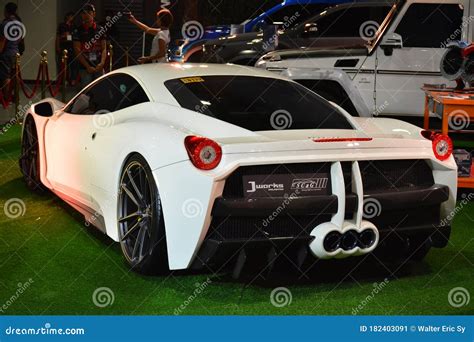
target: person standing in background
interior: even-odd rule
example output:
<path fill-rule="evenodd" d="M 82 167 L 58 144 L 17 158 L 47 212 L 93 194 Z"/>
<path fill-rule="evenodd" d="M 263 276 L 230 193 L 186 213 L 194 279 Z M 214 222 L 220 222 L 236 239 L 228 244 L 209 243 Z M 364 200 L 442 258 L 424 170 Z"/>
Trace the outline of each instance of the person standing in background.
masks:
<path fill-rule="evenodd" d="M 24 44 L 23 39 L 25 32 L 24 26 L 21 22 L 21 20 L 17 13 L 17 4 L 10 2 L 5 5 L 4 10 L 4 19 L 0 26 L 0 89 L 5 90 L 5 88 L 10 82 L 13 68 L 15 64 L 15 58 L 17 53 L 23 54 L 24 48 Z"/>
<path fill-rule="evenodd" d="M 129 17 L 129 21 L 143 31 L 154 36 L 151 49 L 149 56 L 140 57 L 138 61 L 141 64 L 153 62 L 158 63 L 164 63 L 168 61 L 166 57 L 169 43 L 170 43 L 170 33 L 169 29 L 173 22 L 173 16 L 169 10 L 163 9 L 156 13 L 156 20 L 155 24 L 156 28 L 152 28 L 139 21 L 130 12 Z"/>
<path fill-rule="evenodd" d="M 59 74 L 62 70 L 62 59 L 64 49 L 68 52 L 68 69 L 67 76 L 70 80 L 70 85 L 74 87 L 78 73 L 78 67 L 75 56 L 73 46 L 73 39 L 72 39 L 74 28 L 74 13 L 69 12 L 65 15 L 64 22 L 59 24 L 57 31 L 56 42 L 56 53 L 57 71 Z"/>
<path fill-rule="evenodd" d="M 85 86 L 97 78 L 104 74 L 104 68 L 107 55 L 106 34 L 106 30 L 96 23 L 95 19 L 96 15 L 96 11 L 94 6 L 90 4 L 85 4 L 81 12 L 82 24 L 75 29 L 73 35 L 73 44 L 75 55 L 80 65 L 79 72 L 81 79 L 81 85 Z"/>

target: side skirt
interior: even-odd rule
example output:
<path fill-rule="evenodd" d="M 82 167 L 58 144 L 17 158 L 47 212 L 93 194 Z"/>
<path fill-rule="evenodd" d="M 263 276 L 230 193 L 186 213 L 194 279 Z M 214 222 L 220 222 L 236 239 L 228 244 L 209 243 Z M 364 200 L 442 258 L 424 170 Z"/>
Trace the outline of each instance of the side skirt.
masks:
<path fill-rule="evenodd" d="M 84 216 L 85 221 L 89 223 L 98 229 L 103 233 L 106 234 L 106 230 L 105 221 L 102 215 L 95 211 L 91 208 L 63 193 L 58 191 L 54 191 L 52 192 L 64 201 L 73 208 Z"/>

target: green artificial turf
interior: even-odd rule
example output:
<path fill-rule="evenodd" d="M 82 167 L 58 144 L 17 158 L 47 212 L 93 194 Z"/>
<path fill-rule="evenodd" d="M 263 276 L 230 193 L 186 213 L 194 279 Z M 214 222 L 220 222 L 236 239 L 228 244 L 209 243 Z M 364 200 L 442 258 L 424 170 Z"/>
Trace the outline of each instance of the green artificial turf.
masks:
<path fill-rule="evenodd" d="M 39 196 L 29 192 L 22 181 L 18 166 L 20 128 L 16 126 L 0 137 L 0 310 L 0 314 L 93 314 L 174 314 L 181 305 L 181 314 L 251 314 L 324 315 L 328 314 L 351 315 L 356 306 L 363 304 L 358 314 L 402 315 L 425 314 L 474 314 L 474 203 L 467 204 L 455 218 L 451 243 L 446 249 L 433 249 L 423 262 L 412 262 L 401 267 L 381 264 L 372 259 L 360 264 L 361 259 L 328 263 L 318 262 L 307 278 L 296 272 L 286 272 L 284 268 L 263 278 L 244 277 L 236 281 L 228 274 L 215 275 L 204 273 L 175 272 L 165 277 L 144 277 L 129 271 L 122 259 L 120 248 L 92 228 L 86 228 L 81 217 L 52 195 Z M 470 291 L 471 299 L 469 304 L 457 309 L 448 303 L 448 294 L 454 287 L 462 287 Z M 25 204 L 24 216 L 14 219 L 6 217 L 3 209 L 5 202 L 12 198 L 20 198 Z M 277 287 L 285 287 L 291 292 L 292 302 L 284 307 L 273 306 L 270 300 L 271 292 Z M 102 287 L 110 288 L 114 295 L 113 304 L 103 308 L 96 306 L 92 299 L 94 291 Z M 26 284 L 30 278 L 33 282 L 21 294 L 17 293 L 19 283 Z M 386 277 L 387 282 L 380 291 L 374 292 L 374 284 L 382 282 Z M 208 278 L 210 283 L 203 287 Z M 198 287 L 201 293 L 195 294 Z"/>

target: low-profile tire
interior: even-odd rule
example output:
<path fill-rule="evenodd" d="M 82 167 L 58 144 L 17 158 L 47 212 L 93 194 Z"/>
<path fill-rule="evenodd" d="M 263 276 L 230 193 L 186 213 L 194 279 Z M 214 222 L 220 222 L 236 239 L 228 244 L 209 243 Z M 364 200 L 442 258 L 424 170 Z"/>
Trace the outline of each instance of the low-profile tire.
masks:
<path fill-rule="evenodd" d="M 46 191 L 46 187 L 42 183 L 40 177 L 40 156 L 38 138 L 36 126 L 34 119 L 30 116 L 25 121 L 23 129 L 23 133 L 21 147 L 21 154 L 19 163 L 22 174 L 27 187 L 32 191 L 39 193 L 43 193 Z"/>
<path fill-rule="evenodd" d="M 121 174 L 118 195 L 118 215 L 117 220 L 121 248 L 125 259 L 132 269 L 139 273 L 146 274 L 162 274 L 169 271 L 165 231 L 163 215 L 160 196 L 150 168 L 143 157 L 139 155 L 133 155 L 126 162 Z"/>

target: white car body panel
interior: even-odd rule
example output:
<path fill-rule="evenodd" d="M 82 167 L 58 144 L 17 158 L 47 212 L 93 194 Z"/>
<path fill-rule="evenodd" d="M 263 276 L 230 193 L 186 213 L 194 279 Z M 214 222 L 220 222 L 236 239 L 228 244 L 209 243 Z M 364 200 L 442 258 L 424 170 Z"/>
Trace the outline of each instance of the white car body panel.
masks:
<path fill-rule="evenodd" d="M 43 184 L 83 213 L 88 221 L 102 229 L 113 240 L 118 241 L 117 216 L 117 203 L 120 174 L 125 161 L 130 154 L 139 153 L 145 158 L 153 173 L 161 198 L 165 224 L 170 269 L 184 269 L 190 266 L 209 229 L 213 201 L 222 194 L 226 178 L 240 166 L 308 162 L 332 162 L 336 170 L 341 161 L 352 161 L 355 169 L 359 160 L 423 159 L 430 161 L 436 181 L 449 187 L 449 200 L 442 204 L 442 213 L 446 216 L 454 208 L 456 195 L 457 167 L 452 157 L 444 162 L 437 160 L 433 154 L 431 142 L 421 137 L 419 128 L 403 122 L 387 119 L 353 118 L 347 113 L 343 113 L 356 129 L 352 130 L 298 130 L 253 132 L 180 107 L 162 82 L 182 77 L 214 75 L 243 75 L 276 78 L 272 73 L 239 66 L 205 65 L 148 65 L 128 68 L 117 71 L 131 75 L 144 87 L 151 101 L 113 113 L 106 114 L 110 122 L 103 128 L 94 124 L 97 115 L 74 115 L 62 112 L 64 105 L 53 99 L 44 100 L 53 104 L 56 111 L 52 117 L 43 117 L 35 113 L 33 105 L 25 117 L 32 116 L 36 124 L 40 143 L 41 179 Z M 210 171 L 199 171 L 190 161 L 184 146 L 184 138 L 189 135 L 200 135 L 213 139 L 222 146 L 223 156 L 220 166 Z M 324 137 L 371 137 L 374 141 L 352 142 L 316 143 L 312 139 Z M 344 186 L 343 179 L 336 179 L 337 186 Z"/>

